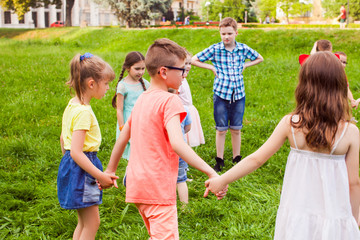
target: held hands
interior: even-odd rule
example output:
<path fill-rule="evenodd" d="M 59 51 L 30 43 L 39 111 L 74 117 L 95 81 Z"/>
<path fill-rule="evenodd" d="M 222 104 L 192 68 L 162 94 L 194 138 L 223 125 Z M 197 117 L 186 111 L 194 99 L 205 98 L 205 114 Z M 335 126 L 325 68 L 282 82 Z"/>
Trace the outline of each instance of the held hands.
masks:
<path fill-rule="evenodd" d="M 108 188 L 109 188 L 114 185 L 117 189 L 118 187 L 117 183 L 116 181 L 119 177 L 114 174 L 116 173 L 112 172 L 110 172 L 104 171 L 101 178 L 97 179 L 98 188 L 101 190 Z"/>
<path fill-rule="evenodd" d="M 209 193 L 209 191 L 213 192 L 217 197 L 218 200 L 220 200 L 225 197 L 226 194 L 228 190 L 228 185 L 223 183 L 221 177 L 219 176 L 215 176 L 217 177 L 213 177 L 207 180 L 205 183 L 206 191 L 205 189 L 204 197 L 207 197 Z"/>

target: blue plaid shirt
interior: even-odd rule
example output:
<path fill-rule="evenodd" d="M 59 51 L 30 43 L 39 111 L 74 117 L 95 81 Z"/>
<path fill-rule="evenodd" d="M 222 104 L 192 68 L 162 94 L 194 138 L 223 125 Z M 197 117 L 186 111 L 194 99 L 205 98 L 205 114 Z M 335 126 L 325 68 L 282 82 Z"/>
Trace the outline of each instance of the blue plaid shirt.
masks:
<path fill-rule="evenodd" d="M 242 73 L 245 62 L 246 59 L 255 60 L 259 55 L 259 53 L 249 47 L 245 44 L 240 43 L 236 42 L 236 46 L 232 52 L 225 49 L 223 42 L 218 43 L 214 44 L 209 47 L 196 55 L 201 62 L 211 60 L 213 64 L 216 69 L 217 75 L 215 78 L 213 86 L 213 92 L 218 96 L 223 99 L 233 101 L 239 100 L 245 96 L 245 91 L 243 77 Z"/>

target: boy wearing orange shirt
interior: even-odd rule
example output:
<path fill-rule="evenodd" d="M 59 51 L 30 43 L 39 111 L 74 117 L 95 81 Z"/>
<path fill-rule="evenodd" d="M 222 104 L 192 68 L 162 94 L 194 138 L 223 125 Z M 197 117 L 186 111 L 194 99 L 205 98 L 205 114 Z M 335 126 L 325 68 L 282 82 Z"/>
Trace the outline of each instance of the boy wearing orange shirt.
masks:
<path fill-rule="evenodd" d="M 219 175 L 188 146 L 184 140 L 180 123 L 186 117 L 186 112 L 178 96 L 168 92 L 169 88 L 178 89 L 184 77 L 186 53 L 182 47 L 168 39 L 157 39 L 149 48 L 145 58 L 146 67 L 151 79 L 149 89 L 139 97 L 128 120 L 123 129 L 114 147 L 106 172 L 111 173 L 115 172 L 122 153 L 131 135 L 131 146 L 130 157 L 127 169 L 126 190 L 126 202 L 135 203 L 145 223 L 151 239 L 179 239 L 176 202 L 176 185 L 178 173 L 178 162 L 179 156 L 190 165 L 207 174 L 210 179 Z M 225 195 L 226 189 L 216 196 L 220 199 Z"/>

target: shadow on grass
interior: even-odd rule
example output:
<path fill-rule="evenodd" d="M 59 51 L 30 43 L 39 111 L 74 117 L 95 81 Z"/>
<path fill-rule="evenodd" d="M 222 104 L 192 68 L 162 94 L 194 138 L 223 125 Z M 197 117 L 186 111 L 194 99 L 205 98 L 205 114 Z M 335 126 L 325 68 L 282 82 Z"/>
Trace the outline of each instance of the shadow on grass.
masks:
<path fill-rule="evenodd" d="M 28 32 L 31 31 L 38 30 L 36 29 L 12 29 L 0 28 L 0 38 L 7 38 L 11 39 Z"/>

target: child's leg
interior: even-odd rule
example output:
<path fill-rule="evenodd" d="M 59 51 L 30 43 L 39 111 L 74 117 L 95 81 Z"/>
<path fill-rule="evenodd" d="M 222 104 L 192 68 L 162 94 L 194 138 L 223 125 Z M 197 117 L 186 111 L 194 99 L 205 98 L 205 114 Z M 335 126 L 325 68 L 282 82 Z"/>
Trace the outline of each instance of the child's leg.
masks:
<path fill-rule="evenodd" d="M 179 158 L 178 179 L 177 177 L 177 191 L 179 196 L 179 200 L 184 203 L 187 204 L 188 202 L 188 190 L 186 182 L 187 179 L 187 175 L 188 165 L 183 159 Z"/>
<path fill-rule="evenodd" d="M 233 154 L 233 158 L 234 158 L 239 155 L 240 155 L 241 145 L 241 130 L 230 129 L 231 135 L 232 148 Z"/>
<path fill-rule="evenodd" d="M 230 114 L 229 114 L 231 138 L 233 151 L 233 162 L 239 162 L 241 159 L 240 151 L 241 149 L 241 133 L 243 118 L 245 107 L 245 97 L 243 97 L 243 98 L 231 103 L 230 106 Z"/>
<path fill-rule="evenodd" d="M 80 216 L 79 211 L 77 211 L 78 217 L 78 223 L 75 230 L 73 234 L 73 240 L 79 240 L 80 238 L 83 227 L 83 224 Z"/>
<path fill-rule="evenodd" d="M 177 240 L 179 239 L 178 226 L 177 213 L 177 209 L 176 205 L 155 205 L 135 203 L 135 204 L 139 211 L 143 219 L 148 231 L 151 240 L 162 240 L 166 239 Z"/>
<path fill-rule="evenodd" d="M 214 118 L 216 125 L 216 148 L 217 154 L 215 159 L 216 161 L 216 165 L 214 166 L 214 170 L 218 172 L 222 170 L 222 168 L 224 165 L 224 152 L 226 136 L 227 129 L 229 128 L 229 115 L 230 101 L 222 99 L 216 95 L 214 94 L 213 98 L 214 104 Z"/>
<path fill-rule="evenodd" d="M 98 205 L 94 205 L 86 208 L 77 209 L 79 222 L 74 233 L 74 239 L 84 240 L 88 240 L 95 239 L 96 234 L 98 230 L 100 224 L 100 220 L 99 211 Z M 78 238 L 75 238 L 75 234 L 78 235 Z"/>
<path fill-rule="evenodd" d="M 222 131 L 216 130 L 216 147 L 217 157 L 223 159 L 226 136 L 227 131 Z"/>
<path fill-rule="evenodd" d="M 184 203 L 187 204 L 188 202 L 188 189 L 186 181 L 184 182 L 177 183 L 177 189 L 179 197 L 179 200 Z"/>

